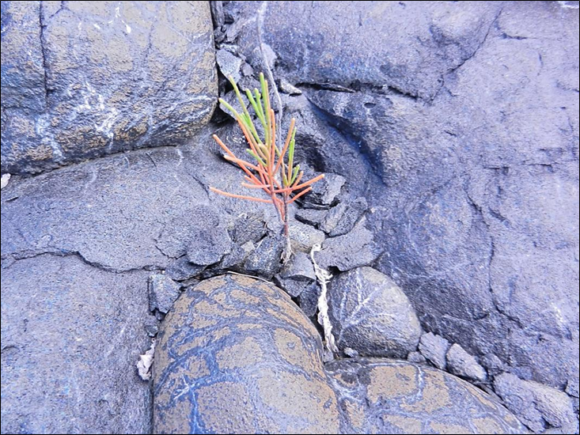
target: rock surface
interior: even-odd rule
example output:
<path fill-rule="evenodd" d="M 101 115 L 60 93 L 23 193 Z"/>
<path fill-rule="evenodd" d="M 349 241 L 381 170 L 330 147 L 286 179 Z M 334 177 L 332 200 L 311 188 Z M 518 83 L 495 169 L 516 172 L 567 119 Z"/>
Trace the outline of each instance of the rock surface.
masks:
<path fill-rule="evenodd" d="M 501 397 L 508 408 L 527 426 L 535 432 L 544 432 L 547 425 L 557 428 L 563 428 L 566 433 L 577 433 L 578 429 L 575 413 L 571 399 L 565 393 L 535 382 L 522 380 L 512 374 L 505 373 L 496 377 L 494 381 L 494 387 L 497 394 Z"/>
<path fill-rule="evenodd" d="M 450 372 L 450 373 L 478 382 L 485 382 L 487 379 L 487 375 L 485 370 L 477 361 L 473 356 L 468 353 L 458 344 L 453 344 L 449 349 L 446 356 L 447 366 Z"/>
<path fill-rule="evenodd" d="M 446 357 L 449 346 L 449 342 L 442 337 L 429 332 L 422 335 L 420 339 L 419 348 L 420 353 L 430 362 L 436 367 L 441 370 L 445 370 L 446 366 Z"/>
<path fill-rule="evenodd" d="M 284 96 L 286 116 L 297 118 L 298 157 L 318 171 L 343 175 L 348 183 L 343 189 L 367 199 L 371 212 L 366 216 L 373 237 L 386 251 L 375 266 L 406 288 L 425 328 L 460 346 L 473 355 L 495 355 L 512 373 L 562 389 L 578 379 L 578 291 L 579 280 L 578 227 L 578 112 L 579 10 L 563 7 L 557 2 L 526 3 L 512 2 L 476 3 L 331 3 L 279 2 L 263 4 L 234 1 L 223 6 L 230 23 L 217 33 L 225 45 L 234 42 L 247 61 L 259 69 L 251 54 L 257 45 L 254 18 L 264 14 L 264 40 L 277 55 L 275 77 L 283 77 L 304 92 L 296 97 Z"/>
<path fill-rule="evenodd" d="M 345 235 L 326 239 L 323 244 L 320 253 L 316 254 L 316 260 L 320 266 L 326 269 L 333 267 L 342 272 L 358 267 L 371 265 L 378 258 L 383 249 L 376 242 L 372 232 L 366 228 L 366 220 L 363 218 L 353 229 L 351 232 Z"/>
<path fill-rule="evenodd" d="M 217 99 L 217 78 L 209 2 L 107 3 L 74 2 L 68 3 L 28 1 L 2 3 L 2 172 L 21 173 L 34 173 L 73 162 L 137 148 L 183 143 L 198 129 L 209 121 Z"/>
<path fill-rule="evenodd" d="M 329 385 L 321 359 L 322 345 L 318 332 L 284 292 L 274 286 L 255 279 L 231 275 L 226 275 L 206 280 L 186 292 L 177 302 L 161 328 L 155 357 L 154 376 L 154 433 L 338 433 L 341 426 L 336 394 Z"/>
<path fill-rule="evenodd" d="M 152 313 L 156 310 L 164 314 L 168 312 L 172 307 L 174 302 L 180 294 L 181 286 L 166 275 L 157 273 L 149 276 L 148 284 L 149 298 L 149 309 Z"/>
<path fill-rule="evenodd" d="M 144 326 L 151 323 L 147 308 L 147 272 L 139 271 L 118 274 L 98 269 L 87 264 L 77 255 L 60 256 L 45 254 L 32 258 L 19 260 L 2 266 L 1 317 L 2 433 L 151 433 L 151 399 L 148 385 L 137 377 L 135 367 L 138 355 L 148 348 L 149 342 Z"/>
<path fill-rule="evenodd" d="M 329 295 L 329 313 L 337 345 L 340 350 L 349 347 L 363 356 L 379 356 L 405 358 L 407 353 L 415 350 L 421 335 L 421 328 L 415 312 L 408 299 L 402 291 L 390 278 L 378 271 L 369 267 L 363 267 L 351 270 L 338 276 L 331 281 Z"/>
<path fill-rule="evenodd" d="M 347 421 L 346 433 L 404 433 L 408 434 L 437 433 L 459 434 L 504 433 L 520 434 L 527 432 L 514 416 L 484 392 L 453 376 L 432 368 L 404 362 L 367 359 L 338 361 L 327 364 L 327 369 L 333 380 L 334 387 L 337 392 L 341 408 Z"/>

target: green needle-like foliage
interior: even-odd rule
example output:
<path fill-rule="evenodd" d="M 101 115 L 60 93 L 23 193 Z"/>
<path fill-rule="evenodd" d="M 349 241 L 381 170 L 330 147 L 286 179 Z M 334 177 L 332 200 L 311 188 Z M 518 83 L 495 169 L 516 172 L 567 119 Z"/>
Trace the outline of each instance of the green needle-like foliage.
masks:
<path fill-rule="evenodd" d="M 211 187 L 212 191 L 230 197 L 260 202 L 271 203 L 275 206 L 279 216 L 284 225 L 284 233 L 288 238 L 288 205 L 311 190 L 312 184 L 325 176 L 320 175 L 306 182 L 302 182 L 303 171 L 294 163 L 296 129 L 294 117 L 291 121 L 282 150 L 276 146 L 276 124 L 274 112 L 270 105 L 270 98 L 267 80 L 260 74 L 261 91 L 255 88 L 253 93 L 247 89 L 245 93 L 247 98 L 261 124 L 264 138 L 261 137 L 247 108 L 237 84 L 231 77 L 228 78 L 242 107 L 242 114 L 237 111 L 222 98 L 218 101 L 231 112 L 239 124 L 249 146 L 247 153 L 253 159 L 253 163 L 239 158 L 215 135 L 212 136 L 225 152 L 224 158 L 229 161 L 238 165 L 245 173 L 243 186 L 249 189 L 259 189 L 266 193 L 269 199 L 230 193 Z"/>

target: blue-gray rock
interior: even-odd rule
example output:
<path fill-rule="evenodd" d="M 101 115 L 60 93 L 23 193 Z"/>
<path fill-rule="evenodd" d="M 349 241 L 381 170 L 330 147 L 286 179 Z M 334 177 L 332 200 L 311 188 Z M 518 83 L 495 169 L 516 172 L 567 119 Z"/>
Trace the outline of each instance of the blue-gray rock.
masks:
<path fill-rule="evenodd" d="M 293 251 L 309 253 L 314 245 L 323 243 L 325 239 L 325 234 L 321 231 L 311 226 L 292 219 L 289 228 L 289 233 L 291 240 Z"/>
<path fill-rule="evenodd" d="M 188 220 L 188 224 L 189 230 L 187 236 L 189 240 L 187 244 L 187 258 L 191 263 L 201 266 L 208 266 L 220 262 L 225 255 L 231 252 L 232 243 L 226 227 L 223 223 L 220 217 L 220 213 L 214 207 L 205 205 L 194 206 Z"/>
<path fill-rule="evenodd" d="M 327 207 L 334 205 L 346 181 L 344 177 L 340 175 L 331 173 L 326 173 L 324 178 L 313 184 L 310 192 L 304 196 L 303 205 L 305 207 Z M 308 180 L 320 175 L 318 172 L 312 171 L 311 172 L 307 167 L 304 172 L 304 180 Z"/>
<path fill-rule="evenodd" d="M 510 372 L 562 389 L 578 380 L 578 209 L 579 148 L 578 95 L 579 11 L 561 7 L 558 2 L 508 3 L 333 3 L 275 2 L 263 7 L 265 40 L 278 56 L 274 76 L 285 78 L 304 92 L 300 97 L 285 97 L 287 117 L 297 118 L 297 157 L 320 172 L 341 174 L 348 180 L 343 189 L 366 197 L 370 211 L 366 218 L 377 242 L 386 250 L 375 265 L 405 288 L 426 328 L 476 355 L 496 355 Z M 224 36 L 238 45 L 241 55 L 254 51 L 257 37 L 252 25 L 261 4 L 232 1 L 223 7 L 232 24 L 224 25 Z"/>
<path fill-rule="evenodd" d="M 106 271 L 87 264 L 77 255 L 61 256 L 45 254 L 31 258 L 18 260 L 2 271 L 1 393 L 2 397 L 1 420 L 1 433 L 151 433 L 151 402 L 149 386 L 138 378 L 134 367 L 139 355 L 148 348 L 150 339 L 143 328 L 155 320 L 148 314 L 147 289 L 147 271 L 136 271 L 119 274 Z"/>
<path fill-rule="evenodd" d="M 164 314 L 169 311 L 180 294 L 181 286 L 166 275 L 160 273 L 156 273 L 149 276 L 148 284 L 149 304 L 149 309 L 152 313 L 156 310 Z"/>
<path fill-rule="evenodd" d="M 329 295 L 329 314 L 332 324 L 337 346 L 341 350 L 347 347 L 356 350 L 361 356 L 380 356 L 405 358 L 409 352 L 416 350 L 422 330 L 413 307 L 403 292 L 389 277 L 370 267 L 360 267 L 339 275 L 331 281 Z"/>
<path fill-rule="evenodd" d="M 421 354 L 436 367 L 441 370 L 445 370 L 446 366 L 446 357 L 449 346 L 449 342 L 442 337 L 429 332 L 422 335 L 418 347 Z"/>
<path fill-rule="evenodd" d="M 371 265 L 378 258 L 382 251 L 381 247 L 377 244 L 374 236 L 372 232 L 366 228 L 366 221 L 363 217 L 352 231 L 345 235 L 326 239 L 323 244 L 320 253 L 316 254 L 316 259 L 320 266 L 326 269 L 330 267 L 335 267 L 341 271 L 347 271 L 356 267 Z"/>
<path fill-rule="evenodd" d="M 323 222 L 328 212 L 327 210 L 307 209 L 298 209 L 296 211 L 295 218 L 301 222 L 311 225 L 316 227 Z"/>
<path fill-rule="evenodd" d="M 356 200 L 347 202 L 341 202 L 330 210 L 321 224 L 319 228 L 332 237 L 343 235 L 351 231 L 357 222 L 366 210 L 369 207 L 365 198 L 357 198 Z"/>
<path fill-rule="evenodd" d="M 563 428 L 571 433 L 577 432 L 577 420 L 571 399 L 563 392 L 536 382 L 522 380 L 512 374 L 505 373 L 495 377 L 493 386 L 496 393 L 500 396 L 507 407 L 527 426 L 534 432 L 543 432 L 547 425 L 557 428 Z"/>
<path fill-rule="evenodd" d="M 245 213 L 234 221 L 234 225 L 231 231 L 231 237 L 234 242 L 240 246 L 248 242 L 258 243 L 268 232 L 268 228 L 264 219 L 263 215 L 257 214 L 258 213 L 250 214 Z"/>
<path fill-rule="evenodd" d="M 202 273 L 206 266 L 201 266 L 192 264 L 185 254 L 172 262 L 166 269 L 166 273 L 172 280 L 177 281 L 184 281 L 197 276 Z"/>
<path fill-rule="evenodd" d="M 321 292 L 320 286 L 316 281 L 305 288 L 302 288 L 300 293 L 299 300 L 299 305 L 303 312 L 309 317 L 314 317 L 318 309 L 318 302 Z"/>
<path fill-rule="evenodd" d="M 475 358 L 464 350 L 460 345 L 455 343 L 448 349 L 446 356 L 447 367 L 450 373 L 469 379 L 476 382 L 485 382 L 487 379 L 487 374 L 484 368 L 479 364 Z"/>
<path fill-rule="evenodd" d="M 138 148 L 183 143 L 210 120 L 217 98 L 217 78 L 209 1 L 190 4 L 176 2 L 138 3 L 102 3 L 80 2 L 64 3 L 31 1 L 27 2 L 4 2 L 2 8 L 2 172 L 19 173 L 35 173 L 73 162 Z"/>
<path fill-rule="evenodd" d="M 427 359 L 421 353 L 417 351 L 414 351 L 409 353 L 407 357 L 407 361 L 417 364 L 423 364 L 427 363 Z"/>
<path fill-rule="evenodd" d="M 284 250 L 285 244 L 283 236 L 277 236 L 269 235 L 260 241 L 256 246 L 255 250 L 249 255 L 244 264 L 244 269 L 246 272 L 256 274 L 268 278 L 272 278 L 282 268 L 282 255 Z"/>
<path fill-rule="evenodd" d="M 296 252 L 288 263 L 281 269 L 278 279 L 281 287 L 289 294 L 293 297 L 298 297 L 306 289 L 316 281 L 316 278 L 311 260 L 308 254 L 301 252 Z"/>
<path fill-rule="evenodd" d="M 333 381 L 346 422 L 344 433 L 392 433 L 415 434 L 435 433 L 446 434 L 465 434 L 502 433 L 519 434 L 526 433 L 525 427 L 507 410 L 492 397 L 464 381 L 449 374 L 427 366 L 401 361 L 393 361 L 378 359 L 355 359 L 353 360 L 338 360 L 325 365 Z"/>

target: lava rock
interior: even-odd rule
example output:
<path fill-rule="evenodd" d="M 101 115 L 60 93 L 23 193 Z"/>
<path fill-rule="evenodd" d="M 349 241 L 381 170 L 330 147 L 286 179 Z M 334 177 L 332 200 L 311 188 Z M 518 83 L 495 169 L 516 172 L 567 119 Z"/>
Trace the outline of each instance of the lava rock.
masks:
<path fill-rule="evenodd" d="M 416 349 L 421 333 L 421 327 L 414 310 L 405 294 L 389 277 L 370 267 L 364 267 L 351 270 L 338 276 L 331 281 L 329 295 L 329 313 L 338 348 L 350 347 L 364 356 L 379 356 L 405 358 L 408 353 Z"/>
<path fill-rule="evenodd" d="M 331 209 L 326 216 L 326 217 L 319 228 L 331 237 L 341 236 L 347 233 L 354 228 L 355 225 L 368 207 L 367 200 L 363 198 L 359 198 L 350 203 L 342 202 Z"/>
<path fill-rule="evenodd" d="M 322 360 L 322 342 L 315 328 L 284 292 L 272 285 L 247 277 L 228 275 L 206 280 L 183 294 L 163 323 L 158 340 L 153 371 L 154 418 L 154 433 L 254 433 L 273 432 L 339 433 L 341 419 L 335 393 L 328 383 Z"/>
<path fill-rule="evenodd" d="M 534 432 L 543 432 L 547 424 L 556 428 L 569 428 L 575 426 L 576 418 L 571 400 L 565 393 L 550 387 L 531 381 L 522 380 L 512 374 L 505 373 L 495 377 L 494 382 L 494 390 L 501 397 L 507 408 L 511 410 L 520 420 Z"/>
<path fill-rule="evenodd" d="M 173 261 L 166 270 L 166 273 L 168 277 L 175 281 L 184 281 L 197 276 L 202 273 L 206 266 L 201 266 L 193 264 L 190 262 L 186 255 L 185 255 Z"/>
<path fill-rule="evenodd" d="M 343 176 L 336 174 L 326 173 L 324 178 L 313 184 L 310 192 L 304 196 L 303 207 L 316 206 L 322 206 L 327 207 L 333 205 L 337 200 L 342 188 L 346 182 L 346 180 Z M 304 172 L 304 181 L 308 180 L 320 175 L 319 173 L 306 170 Z"/>
<path fill-rule="evenodd" d="M 374 359 L 337 360 L 326 365 L 336 390 L 346 423 L 343 433 L 401 433 L 410 434 L 433 433 L 463 434 L 476 433 L 508 433 L 517 434 L 526 433 L 525 428 L 517 419 L 492 397 L 462 380 L 449 374 L 427 366 L 401 361 L 389 361 Z"/>
<path fill-rule="evenodd" d="M 212 206 L 200 205 L 194 208 L 190 218 L 193 225 L 191 231 L 191 239 L 188 244 L 187 251 L 187 257 L 190 262 L 196 265 L 207 266 L 217 263 L 227 254 L 231 251 L 232 242 L 224 225 L 222 224 L 219 213 Z"/>
<path fill-rule="evenodd" d="M 242 64 L 242 59 L 241 59 L 225 49 L 221 49 L 216 52 L 216 60 L 221 72 L 228 80 L 231 76 L 233 78 L 234 82 L 239 83 L 241 76 L 240 71 Z"/>
<path fill-rule="evenodd" d="M 354 228 L 351 232 L 345 235 L 326 239 L 320 252 L 316 255 L 316 259 L 320 266 L 326 269 L 330 267 L 335 267 L 342 271 L 346 271 L 357 267 L 370 265 L 378 258 L 382 251 L 376 242 L 373 233 L 367 229 L 365 225 L 366 222 L 364 217 Z"/>
<path fill-rule="evenodd" d="M 449 348 L 449 342 L 442 337 L 429 332 L 421 336 L 419 346 L 419 350 L 424 357 L 436 367 L 441 370 L 446 370 L 446 355 Z"/>
<path fill-rule="evenodd" d="M 312 247 L 316 244 L 322 244 L 325 239 L 325 236 L 323 232 L 303 223 L 299 221 L 293 221 L 289 228 L 289 233 L 291 240 L 293 250 L 305 252 L 309 253 Z"/>
<path fill-rule="evenodd" d="M 321 224 L 324 220 L 328 212 L 327 210 L 307 209 L 298 209 L 296 211 L 295 218 L 299 221 L 309 225 L 311 225 L 316 227 Z"/>
<path fill-rule="evenodd" d="M 2 354 L 1 362 L 2 380 L 1 386 L 2 406 L 1 433 L 151 433 L 151 403 L 149 386 L 138 378 L 134 368 L 140 352 L 148 348 L 150 340 L 143 327 L 151 322 L 146 291 L 148 271 L 113 273 L 87 264 L 76 255 L 60 256 L 46 254 L 18 261 L 2 271 L 2 325 L 1 332 Z"/>
<path fill-rule="evenodd" d="M 170 278 L 164 274 L 155 273 L 149 276 L 148 284 L 149 302 L 149 309 L 152 313 L 156 310 L 165 314 L 172 308 L 174 302 L 180 294 L 181 286 Z"/>
<path fill-rule="evenodd" d="M 231 237 L 234 242 L 235 243 L 241 246 L 248 242 L 256 243 L 268 234 L 268 230 L 263 215 L 256 213 L 250 213 L 252 214 L 245 213 L 242 216 L 235 220 L 233 228 L 231 231 Z"/>
<path fill-rule="evenodd" d="M 282 236 L 274 236 L 270 235 L 261 240 L 257 245 L 255 249 L 248 257 L 244 265 L 244 270 L 248 273 L 253 273 L 267 278 L 271 278 L 280 271 L 283 251 L 285 246 L 285 242 Z"/>
<path fill-rule="evenodd" d="M 281 271 L 278 278 L 281 287 L 289 294 L 293 297 L 297 297 L 314 282 L 316 281 L 314 269 L 308 254 L 301 252 L 296 252 L 291 259 L 289 263 L 284 266 Z"/>
<path fill-rule="evenodd" d="M 2 10 L 2 173 L 35 173 L 70 163 L 134 149 L 183 143 L 210 120 L 217 100 L 217 79 L 210 8 L 207 2 L 188 4 L 168 2 L 150 3 L 91 3 L 75 2 L 68 4 L 33 2 L 7 2 Z"/>
<path fill-rule="evenodd" d="M 427 359 L 419 352 L 415 351 L 409 353 L 407 357 L 407 361 L 417 364 L 425 364 L 427 363 Z"/>
<path fill-rule="evenodd" d="M 579 128 L 578 115 L 578 11 L 554 2 L 468 3 L 456 2 L 360 4 L 314 3 L 254 4 L 250 2 L 231 2 L 223 7 L 236 23 L 226 29 L 244 55 L 258 47 L 253 24 L 260 10 L 263 14 L 265 39 L 278 55 L 274 75 L 301 84 L 302 96 L 292 98 L 285 111 L 286 118 L 295 117 L 298 125 L 296 159 L 321 172 L 338 174 L 349 180 L 343 189 L 365 196 L 371 211 L 366 217 L 376 242 L 389 250 L 373 265 L 405 288 L 425 327 L 474 355 L 496 355 L 510 372 L 561 389 L 578 378 L 578 227 Z M 297 24 L 291 17 L 305 17 Z"/>
<path fill-rule="evenodd" d="M 453 374 L 470 379 L 474 381 L 485 382 L 487 378 L 487 374 L 485 370 L 477 361 L 473 356 L 468 353 L 458 344 L 453 344 L 449 349 L 446 356 L 447 366 L 450 372 Z"/>
<path fill-rule="evenodd" d="M 351 231 L 360 218 L 367 209 L 368 205 L 366 199 L 362 198 L 359 198 L 351 202 L 342 202 L 330 209 L 330 210 L 319 228 L 332 237 L 343 235 Z"/>
<path fill-rule="evenodd" d="M 317 282 L 314 282 L 307 287 L 302 290 L 299 297 L 299 303 L 300 307 L 305 314 L 309 317 L 314 317 L 318 309 L 318 301 L 322 290 Z"/>

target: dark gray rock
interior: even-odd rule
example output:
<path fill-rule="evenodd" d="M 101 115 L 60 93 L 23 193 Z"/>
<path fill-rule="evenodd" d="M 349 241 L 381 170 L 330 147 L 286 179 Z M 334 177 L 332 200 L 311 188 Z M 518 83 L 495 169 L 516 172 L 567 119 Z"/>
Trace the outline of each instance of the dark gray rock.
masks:
<path fill-rule="evenodd" d="M 151 433 L 151 403 L 149 386 L 138 378 L 135 367 L 138 356 L 148 348 L 150 340 L 143 327 L 152 320 L 147 307 L 147 272 L 139 271 L 116 274 L 86 264 L 77 255 L 61 256 L 45 254 L 32 258 L 19 260 L 2 271 L 1 388 L 2 403 L 1 433 Z"/>
<path fill-rule="evenodd" d="M 319 207 L 317 206 L 327 207 L 335 204 L 338 196 L 341 192 L 342 188 L 346 182 L 346 180 L 343 176 L 336 174 L 326 173 L 324 178 L 318 181 L 312 185 L 312 190 L 304 196 L 303 205 L 305 207 Z M 304 171 L 304 182 L 321 174 L 317 172 L 311 171 L 307 167 Z"/>
<path fill-rule="evenodd" d="M 235 245 L 232 246 L 232 251 L 228 254 L 224 256 L 222 260 L 219 264 L 215 266 L 215 269 L 224 270 L 243 270 L 243 265 L 248 258 L 250 254 L 254 252 L 256 248 L 254 244 L 250 241 L 245 243 L 241 246 Z"/>
<path fill-rule="evenodd" d="M 358 267 L 372 264 L 379 256 L 382 250 L 376 242 L 373 233 L 366 228 L 366 220 L 362 219 L 351 232 L 343 236 L 326 239 L 322 246 L 322 250 L 317 254 L 316 259 L 320 266 L 326 269 L 330 267 L 335 267 L 342 271 L 346 271 Z"/>
<path fill-rule="evenodd" d="M 344 359 L 328 363 L 326 367 L 338 397 L 346 425 L 341 433 L 393 433 L 416 434 L 434 433 L 457 434 L 508 433 L 519 434 L 526 433 L 525 427 L 507 410 L 496 399 L 458 378 L 428 366 L 401 361 L 393 361 L 377 359 Z"/>
<path fill-rule="evenodd" d="M 164 274 L 157 273 L 149 276 L 148 284 L 149 304 L 149 309 L 152 313 L 156 310 L 165 314 L 172 308 L 174 302 L 180 294 L 181 286 L 170 278 Z"/>
<path fill-rule="evenodd" d="M 439 5 L 435 4 L 393 3 L 361 5 L 357 3 L 332 4 L 284 3 L 269 3 L 264 12 L 264 38 L 278 56 L 278 64 L 283 67 L 287 79 L 292 83 L 331 84 L 349 88 L 358 83 L 380 87 L 393 88 L 402 93 L 427 99 L 436 95 L 441 86 L 443 75 L 459 67 L 474 54 L 485 39 L 489 28 L 501 9 L 501 4 L 489 6 L 473 4 L 462 7 L 452 4 Z M 236 38 L 242 53 L 249 57 L 258 44 L 255 29 L 248 21 L 254 19 L 260 4 L 230 3 L 224 9 L 236 20 L 229 37 Z M 366 57 L 369 52 L 375 53 L 372 58 Z M 406 25 L 411 22 L 415 24 L 412 29 Z M 299 35 L 305 39 L 295 39 Z"/>
<path fill-rule="evenodd" d="M 329 295 L 329 314 L 332 324 L 337 346 L 341 349 L 350 347 L 364 356 L 381 356 L 403 358 L 416 349 L 421 333 L 421 328 L 415 312 L 408 299 L 402 291 L 390 278 L 378 271 L 369 267 L 363 267 L 351 270 L 336 277 L 331 281 Z"/>
<path fill-rule="evenodd" d="M 297 297 L 301 295 L 302 292 L 312 285 L 316 280 L 314 269 L 308 254 L 301 252 L 296 252 L 291 259 L 282 269 L 277 279 L 281 288 L 282 288 L 293 297 Z"/>
<path fill-rule="evenodd" d="M 248 257 L 244 265 L 245 272 L 256 274 L 270 279 L 277 273 L 278 273 L 282 266 L 281 262 L 283 253 L 285 246 L 285 242 L 282 236 L 275 236 L 269 235 L 263 239 L 257 244 L 255 249 Z"/>
<path fill-rule="evenodd" d="M 197 276 L 205 269 L 205 266 L 201 266 L 192 264 L 189 260 L 186 255 L 185 255 L 173 261 L 166 270 L 166 274 L 170 278 L 175 281 L 184 281 Z"/>
<path fill-rule="evenodd" d="M 217 78 L 209 2 L 190 4 L 163 2 L 147 4 L 134 3 L 99 3 L 7 2 L 2 9 L 2 172 L 19 173 L 34 173 L 73 162 L 137 148 L 183 143 L 211 118 L 217 95 Z"/>
<path fill-rule="evenodd" d="M 234 242 L 240 246 L 248 242 L 256 243 L 264 237 L 268 233 L 268 229 L 262 215 L 255 213 L 257 214 L 244 214 L 235 220 L 233 229 L 231 231 L 231 237 Z"/>
<path fill-rule="evenodd" d="M 305 314 L 309 317 L 314 317 L 318 309 L 318 300 L 321 293 L 321 289 L 318 283 L 314 282 L 307 287 L 302 289 L 299 298 L 299 303 L 300 307 Z"/>
<path fill-rule="evenodd" d="M 420 341 L 418 348 L 422 355 L 437 368 L 441 370 L 446 370 L 446 357 L 449 346 L 449 342 L 442 337 L 429 332 L 422 335 Z"/>
<path fill-rule="evenodd" d="M 323 222 L 328 212 L 327 210 L 307 209 L 298 209 L 296 211 L 295 218 L 301 222 L 311 225 L 316 227 Z"/>
<path fill-rule="evenodd" d="M 492 354 L 481 356 L 480 361 L 481 365 L 485 367 L 487 372 L 491 376 L 495 376 L 502 373 L 506 371 L 506 366 L 501 359 L 499 359 L 496 355 Z"/>
<path fill-rule="evenodd" d="M 220 216 L 217 210 L 210 206 L 201 205 L 195 207 L 190 217 L 191 227 L 190 236 L 191 238 L 187 246 L 187 257 L 190 262 L 196 265 L 207 266 L 217 263 L 227 254 L 231 251 L 232 242 L 226 228 L 221 221 Z"/>
<path fill-rule="evenodd" d="M 146 332 L 149 337 L 155 337 L 158 333 L 159 329 L 157 325 L 146 325 L 144 328 Z"/>
<path fill-rule="evenodd" d="M 280 273 L 281 278 L 289 278 L 303 280 L 311 282 L 316 279 L 313 266 L 309 255 L 302 252 L 296 252 L 292 257 L 289 263 L 284 266 Z"/>
<path fill-rule="evenodd" d="M 446 356 L 447 368 L 453 374 L 478 382 L 485 382 L 487 379 L 487 374 L 485 370 L 477 361 L 473 356 L 468 353 L 458 344 L 453 344 L 449 349 Z"/>
<path fill-rule="evenodd" d="M 342 202 L 340 203 L 329 211 L 319 228 L 332 237 L 343 235 L 351 231 L 368 207 L 366 199 L 362 198 L 358 198 L 351 202 Z"/>
<path fill-rule="evenodd" d="M 520 420 L 534 432 L 543 432 L 547 424 L 557 428 L 572 429 L 571 434 L 577 421 L 571 399 L 564 393 L 553 388 L 531 381 L 525 381 L 512 374 L 505 373 L 498 376 L 494 379 L 494 390 L 502 399 L 505 404 Z"/>

